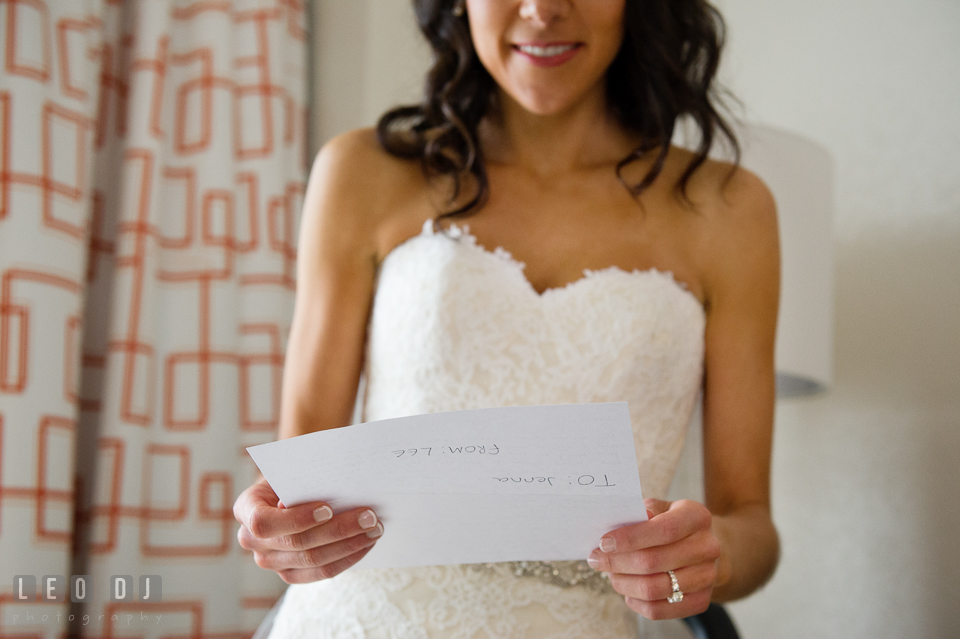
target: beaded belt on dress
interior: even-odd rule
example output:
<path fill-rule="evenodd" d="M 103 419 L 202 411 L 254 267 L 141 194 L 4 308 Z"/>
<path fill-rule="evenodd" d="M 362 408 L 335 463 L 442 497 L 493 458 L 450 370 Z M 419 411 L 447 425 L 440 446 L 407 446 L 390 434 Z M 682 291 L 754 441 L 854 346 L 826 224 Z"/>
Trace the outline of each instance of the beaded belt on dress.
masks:
<path fill-rule="evenodd" d="M 595 570 L 588 565 L 586 561 L 560 561 L 554 562 L 532 561 L 519 561 L 515 562 L 471 564 L 474 570 L 486 572 L 493 572 L 505 568 L 515 576 L 535 578 L 546 583 L 563 588 L 581 587 L 601 593 L 614 592 L 609 580 L 604 574 Z"/>

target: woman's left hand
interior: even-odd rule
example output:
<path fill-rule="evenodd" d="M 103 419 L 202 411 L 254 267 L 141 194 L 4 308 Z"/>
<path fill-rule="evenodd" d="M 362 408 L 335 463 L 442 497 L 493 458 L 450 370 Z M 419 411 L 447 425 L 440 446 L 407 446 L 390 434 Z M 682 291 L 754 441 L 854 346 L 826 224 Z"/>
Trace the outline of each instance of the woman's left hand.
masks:
<path fill-rule="evenodd" d="M 688 617 L 706 611 L 717 577 L 717 563 L 721 553 L 721 543 L 712 530 L 712 514 L 703 504 L 688 500 L 670 502 L 646 498 L 645 503 L 650 520 L 623 527 L 606 534 L 588 559 L 588 563 L 596 570 L 609 573 L 613 588 L 625 597 L 626 605 L 648 619 L 657 620 Z M 683 595 L 682 601 L 670 603 L 666 600 L 674 592 L 668 570 L 673 570 Z"/>

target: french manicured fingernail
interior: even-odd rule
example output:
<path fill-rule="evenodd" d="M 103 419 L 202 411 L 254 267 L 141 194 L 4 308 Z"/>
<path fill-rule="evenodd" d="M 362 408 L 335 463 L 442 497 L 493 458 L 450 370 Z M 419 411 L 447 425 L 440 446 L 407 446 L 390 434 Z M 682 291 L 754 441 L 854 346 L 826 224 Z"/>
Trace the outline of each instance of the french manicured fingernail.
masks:
<path fill-rule="evenodd" d="M 600 541 L 600 550 L 606 553 L 614 552 L 616 549 L 616 543 L 615 539 L 611 538 L 602 538 Z"/>
<path fill-rule="evenodd" d="M 596 569 L 599 567 L 600 563 L 598 559 L 592 556 L 588 557 L 587 562 L 590 566 L 591 568 Z"/>
<path fill-rule="evenodd" d="M 375 513 L 371 510 L 364 510 L 359 516 L 358 521 L 361 528 L 365 529 L 369 529 L 374 527 L 377 523 L 377 518 Z"/>
<path fill-rule="evenodd" d="M 313 511 L 313 515 L 317 523 L 321 523 L 325 522 L 331 519 L 333 515 L 332 509 L 329 506 L 325 505 L 318 508 Z"/>
<path fill-rule="evenodd" d="M 375 528 L 366 533 L 367 538 L 376 538 L 380 537 L 383 533 L 383 529 L 382 524 L 378 523 Z"/>

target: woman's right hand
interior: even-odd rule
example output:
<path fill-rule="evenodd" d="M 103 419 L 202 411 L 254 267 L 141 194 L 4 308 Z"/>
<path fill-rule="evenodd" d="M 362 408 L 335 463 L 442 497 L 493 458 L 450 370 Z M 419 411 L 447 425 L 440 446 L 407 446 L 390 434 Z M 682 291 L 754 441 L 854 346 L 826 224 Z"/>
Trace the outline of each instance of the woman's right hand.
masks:
<path fill-rule="evenodd" d="M 261 478 L 238 496 L 233 508 L 234 516 L 241 525 L 238 534 L 240 546 L 253 552 L 257 566 L 277 572 L 287 584 L 306 583 L 333 577 L 355 564 L 366 555 L 383 533 L 383 527 L 372 509 L 358 508 L 334 515 L 329 505 L 322 502 L 316 502 L 285 508 L 265 479 Z"/>

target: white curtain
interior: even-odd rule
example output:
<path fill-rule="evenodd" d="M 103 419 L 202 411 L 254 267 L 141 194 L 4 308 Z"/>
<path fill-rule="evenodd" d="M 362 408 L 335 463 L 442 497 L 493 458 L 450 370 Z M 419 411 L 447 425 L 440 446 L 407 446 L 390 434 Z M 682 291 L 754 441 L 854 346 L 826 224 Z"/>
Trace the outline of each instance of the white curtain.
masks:
<path fill-rule="evenodd" d="M 306 107 L 305 10 L 302 0 L 0 0 L 0 371 L 0 594 L 0 624 L 5 632 L 58 638 L 70 630 L 81 636 L 248 636 L 284 588 L 278 577 L 258 568 L 237 543 L 231 508 L 236 495 L 252 481 L 254 468 L 243 448 L 275 439 L 283 352 L 292 313 L 296 236 L 305 172 Z M 19 602 L 14 576 L 90 575 L 91 603 Z M 130 575 L 136 593 L 140 574 L 162 578 L 162 602 L 110 602 L 108 587 L 111 575 Z"/>

